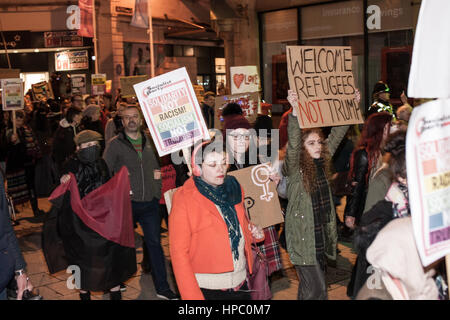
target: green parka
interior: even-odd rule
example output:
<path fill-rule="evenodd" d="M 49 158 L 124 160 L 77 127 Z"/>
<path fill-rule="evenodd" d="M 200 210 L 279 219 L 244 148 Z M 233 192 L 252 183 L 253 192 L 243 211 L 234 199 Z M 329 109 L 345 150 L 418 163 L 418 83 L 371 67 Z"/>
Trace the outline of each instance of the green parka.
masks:
<path fill-rule="evenodd" d="M 283 168 L 283 175 L 288 176 L 287 190 L 288 204 L 285 222 L 287 249 L 292 263 L 299 266 L 316 265 L 316 255 L 314 231 L 314 217 L 311 196 L 305 189 L 300 169 L 301 131 L 296 117 L 290 114 L 288 121 L 288 143 L 286 155 Z M 328 259 L 336 260 L 336 254 L 337 239 L 336 218 L 334 206 L 332 203 L 330 214 L 330 222 L 324 226 L 325 253 Z M 334 154 L 349 127 L 350 126 L 340 126 L 338 127 L 333 127 L 327 141 L 330 157 Z M 329 187 L 330 199 L 332 202 L 332 195 L 331 190 Z"/>

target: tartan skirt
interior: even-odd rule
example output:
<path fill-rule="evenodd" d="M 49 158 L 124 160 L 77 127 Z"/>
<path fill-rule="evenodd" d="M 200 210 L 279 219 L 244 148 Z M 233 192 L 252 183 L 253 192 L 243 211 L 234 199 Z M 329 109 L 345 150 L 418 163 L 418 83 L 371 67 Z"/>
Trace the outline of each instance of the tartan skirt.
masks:
<path fill-rule="evenodd" d="M 258 246 L 261 251 L 265 256 L 268 262 L 269 266 L 269 275 L 276 271 L 281 270 L 282 266 L 280 253 L 278 237 L 275 226 L 271 226 L 263 229 L 265 236 L 264 242 L 259 243 Z"/>
<path fill-rule="evenodd" d="M 6 174 L 7 184 L 7 189 L 8 195 L 12 198 L 14 206 L 20 204 L 30 201 L 30 196 L 26 179 L 25 169 L 13 171 Z"/>

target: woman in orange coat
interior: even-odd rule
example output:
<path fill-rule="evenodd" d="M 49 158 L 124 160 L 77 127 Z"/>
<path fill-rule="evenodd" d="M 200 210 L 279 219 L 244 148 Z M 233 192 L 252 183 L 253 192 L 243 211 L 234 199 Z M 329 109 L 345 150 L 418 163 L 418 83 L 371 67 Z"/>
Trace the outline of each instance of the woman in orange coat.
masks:
<path fill-rule="evenodd" d="M 172 264 L 176 280 L 182 299 L 187 300 L 219 300 L 234 299 L 250 300 L 250 295 L 247 284 L 247 264 L 251 273 L 253 257 L 250 244 L 255 240 L 262 241 L 264 237 L 262 230 L 251 224 L 247 219 L 243 203 L 244 197 L 241 187 L 235 178 L 231 176 L 226 176 L 227 166 L 226 155 L 221 144 L 213 143 L 202 143 L 195 148 L 192 157 L 194 176 L 187 180 L 183 186 L 174 194 L 172 209 L 169 218 L 169 235 Z"/>

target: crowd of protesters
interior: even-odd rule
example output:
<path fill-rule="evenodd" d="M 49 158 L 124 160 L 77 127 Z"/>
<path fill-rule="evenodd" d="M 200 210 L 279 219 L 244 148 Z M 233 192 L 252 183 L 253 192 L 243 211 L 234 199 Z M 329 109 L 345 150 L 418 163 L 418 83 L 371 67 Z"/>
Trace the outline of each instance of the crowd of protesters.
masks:
<path fill-rule="evenodd" d="M 24 111 L 2 112 L 0 122 L 1 211 L 0 228 L 0 249 L 6 248 L 13 253 L 13 267 L 1 269 L 0 300 L 10 295 L 18 299 L 41 299 L 26 276 L 25 263 L 7 217 L 11 210 L 18 214 L 28 200 L 36 217 L 47 215 L 38 206 L 38 197 L 50 197 L 58 221 L 57 228 L 68 264 L 80 266 L 82 277 L 80 300 L 90 300 L 90 291 L 108 291 L 112 300 L 120 299 L 124 284 L 136 270 L 133 229 L 139 224 L 142 229 L 144 254 L 143 269 L 151 273 L 158 297 L 165 299 L 252 299 L 248 279 L 254 268 L 253 244 L 265 258 L 269 285 L 273 274 L 282 270 L 280 246 L 285 248 L 299 278 L 298 300 L 327 299 L 326 269 L 338 259 L 338 240 L 354 241 L 354 248 L 358 255 L 347 291 L 351 299 L 395 299 L 399 296 L 386 285 L 379 291 L 367 289 L 369 266 L 379 266 L 387 275 L 390 271 L 382 254 L 388 251 L 394 260 L 396 251 L 416 252 L 410 237 L 411 226 L 406 171 L 405 150 L 406 130 L 412 109 L 403 93 L 401 98 L 403 105 L 396 108 L 389 102 L 389 86 L 381 81 L 375 85 L 371 105 L 363 126 L 304 129 L 299 128 L 296 111 L 298 97 L 292 90 L 286 95 L 291 108 L 283 115 L 279 128 L 278 153 L 260 151 L 271 150 L 273 122 L 270 116 L 260 114 L 253 125 L 245 116 L 239 104 L 230 103 L 221 111 L 222 131 L 210 130 L 212 141 L 198 143 L 192 151 L 190 163 L 174 163 L 169 157 L 159 158 L 138 103 L 117 96 L 114 101 L 110 96 L 99 97 L 75 95 L 54 100 L 33 101 L 31 92 L 26 95 Z M 263 228 L 251 223 L 245 209 L 245 192 L 236 179 L 227 173 L 276 159 L 280 160 L 269 177 L 277 184 L 285 223 Z M 412 253 L 408 260 L 397 262 L 416 264 L 412 266 L 398 265 L 398 269 L 411 267 L 424 286 L 414 285 L 409 298 L 445 299 L 445 292 L 435 283 L 446 283 L 440 274 L 433 278 L 419 266 L 417 257 Z M 166 263 L 161 244 L 161 221 L 165 216 L 169 232 L 170 252 L 177 288 L 169 288 Z M 214 93 L 206 92 L 201 108 L 208 128 L 214 128 Z M 172 209 L 168 213 L 163 193 L 178 186 L 172 201 Z M 95 202 L 113 198 L 120 205 L 103 210 Z M 336 208 L 345 197 L 346 202 L 343 220 L 338 217 Z M 385 233 L 391 243 L 380 243 L 377 233 Z M 407 289 L 413 279 L 399 279 Z M 119 230 L 117 234 L 111 234 L 110 229 Z M 8 187 L 3 190 L 3 179 Z"/>

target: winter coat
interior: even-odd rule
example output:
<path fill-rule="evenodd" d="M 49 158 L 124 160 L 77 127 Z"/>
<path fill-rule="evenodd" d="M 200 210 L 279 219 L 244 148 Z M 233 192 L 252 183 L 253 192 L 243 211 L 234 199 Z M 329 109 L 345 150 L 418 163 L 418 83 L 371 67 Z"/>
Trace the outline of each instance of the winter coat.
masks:
<path fill-rule="evenodd" d="M 207 105 L 204 103 L 202 103 L 201 108 L 202 112 L 206 125 L 208 129 L 214 128 L 214 120 L 215 122 L 214 115 L 214 107 L 211 107 Z"/>
<path fill-rule="evenodd" d="M 314 216 L 311 197 L 311 194 L 307 192 L 303 183 L 302 173 L 300 169 L 300 156 L 301 130 L 298 124 L 297 118 L 290 113 L 288 121 L 288 142 L 286 156 L 283 169 L 283 175 L 288 176 L 287 192 L 289 201 L 285 220 L 287 249 L 291 260 L 293 264 L 302 266 L 309 265 L 316 265 L 316 254 L 314 228 Z M 330 217 L 330 222 L 324 226 L 325 254 L 329 259 L 336 260 L 337 233 L 335 208 L 331 204 Z M 327 141 L 328 149 L 332 157 L 341 141 L 344 137 L 349 126 L 340 126 L 338 127 L 333 127 Z M 331 189 L 329 187 L 329 197 L 332 199 Z"/>
<path fill-rule="evenodd" d="M 357 225 L 364 211 L 368 188 L 368 183 L 366 183 L 366 177 L 368 170 L 369 166 L 368 159 L 368 155 L 365 149 L 360 149 L 355 153 L 354 160 L 354 176 L 351 183 L 357 183 L 352 188 L 351 194 L 347 197 L 347 201 L 345 209 L 345 217 L 354 217 Z"/>
<path fill-rule="evenodd" d="M 60 121 L 59 126 L 54 136 L 53 146 L 53 150 L 52 155 L 59 172 L 61 174 L 64 162 L 74 153 L 76 149 L 76 145 L 74 141 L 74 137 L 80 130 L 77 128 L 70 125 L 65 118 Z"/>
<path fill-rule="evenodd" d="M 172 260 L 172 264 L 178 287 L 183 300 L 203 300 L 204 298 L 195 277 L 195 273 L 223 273 L 233 271 L 233 260 L 227 226 L 222 216 L 214 203 L 201 194 L 196 187 L 194 180 L 190 178 L 173 196 L 173 206 L 169 218 L 169 229 L 170 253 Z M 245 241 L 245 255 L 251 273 L 253 260 L 251 245 L 253 238 L 248 228 L 249 223 L 246 217 L 243 203 L 244 195 L 242 190 L 242 200 L 235 208 Z"/>
<path fill-rule="evenodd" d="M 5 195 L 3 176 L 0 173 L 0 265 L 1 269 L 0 280 L 0 293 L 4 288 L 3 286 L 14 276 L 13 271 L 22 269 L 26 267 L 26 263 L 21 252 L 18 242 L 10 221 L 7 201 Z"/>
<path fill-rule="evenodd" d="M 391 184 L 391 174 L 389 168 L 387 164 L 383 164 L 383 166 L 379 169 L 377 171 L 374 176 L 371 180 L 368 189 L 364 209 L 364 215 L 368 211 L 379 201 L 384 199 L 389 188 Z"/>
<path fill-rule="evenodd" d="M 126 136 L 124 132 L 121 132 L 111 140 L 104 152 L 103 157 L 107 164 L 112 176 L 120 170 L 125 165 L 129 171 L 131 188 L 132 192 L 131 200 L 136 201 L 151 201 L 155 198 L 160 199 L 161 193 L 162 181 L 154 179 L 154 170 L 159 170 L 160 166 L 155 154 L 153 146 L 151 144 L 151 138 L 142 131 L 142 160 Z"/>

